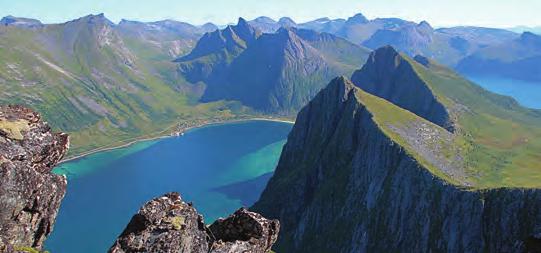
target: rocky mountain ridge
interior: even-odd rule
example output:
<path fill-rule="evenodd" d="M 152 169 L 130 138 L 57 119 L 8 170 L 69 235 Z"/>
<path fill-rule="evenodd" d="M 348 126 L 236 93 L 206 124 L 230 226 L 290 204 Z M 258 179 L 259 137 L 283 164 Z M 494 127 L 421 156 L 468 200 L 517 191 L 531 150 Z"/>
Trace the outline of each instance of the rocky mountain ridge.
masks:
<path fill-rule="evenodd" d="M 182 121 L 198 118 L 205 119 L 235 114 L 229 108 L 232 103 L 220 102 L 202 105 L 192 102 L 200 97 L 204 86 L 188 83 L 177 71 L 173 58 L 188 53 L 202 34 L 191 34 L 199 29 L 169 21 L 154 23 L 123 22 L 119 25 L 115 25 L 103 15 L 89 15 L 69 22 L 58 24 L 46 24 L 40 27 L 29 29 L 11 25 L 0 27 L 0 62 L 0 85 L 6 88 L 0 91 L 0 104 L 20 104 L 40 112 L 54 128 L 69 133 L 72 138 L 72 147 L 68 156 L 84 153 L 94 149 L 123 144 L 127 141 L 159 133 Z"/>
<path fill-rule="evenodd" d="M 541 126 L 541 115 L 539 111 L 522 108 L 512 99 L 493 94 L 463 79 L 452 71 L 424 57 L 409 58 L 390 47 L 384 47 L 373 52 L 365 66 L 353 75 L 354 83 L 343 77 L 335 79 L 301 110 L 283 151 L 277 168 L 261 198 L 251 209 L 266 216 L 280 220 L 282 230 L 276 247 L 277 251 L 296 252 L 539 252 L 541 243 L 541 186 L 533 179 L 538 177 L 539 170 L 526 150 L 540 150 L 539 141 L 533 141 Z M 507 122 L 511 121 L 531 140 L 504 147 L 507 157 L 498 153 L 515 131 Z"/>
<path fill-rule="evenodd" d="M 281 28 L 275 33 L 263 33 L 241 18 L 236 26 L 229 26 L 223 30 L 207 34 L 199 41 L 195 49 L 189 54 L 178 59 L 180 72 L 184 74 L 192 83 L 202 82 L 206 84 L 206 90 L 200 101 L 207 102 L 225 99 L 239 101 L 245 105 L 265 113 L 285 115 L 292 115 L 320 90 L 325 81 L 338 74 L 350 74 L 368 54 L 366 50 L 334 35 L 293 28 Z"/>
<path fill-rule="evenodd" d="M 133 218 L 108 252 L 114 253 L 133 252 L 161 252 L 224 253 L 241 252 L 268 253 L 276 240 L 280 227 L 278 220 L 267 220 L 260 215 L 241 208 L 233 214 L 227 218 L 218 220 L 208 227 L 203 223 L 203 218 L 190 203 L 185 203 L 178 193 L 169 193 L 145 204 Z"/>
<path fill-rule="evenodd" d="M 51 171 L 67 152 L 69 145 L 68 135 L 61 133 L 53 133 L 48 125 L 42 121 L 40 115 L 28 109 L 17 106 L 0 106 L 0 252 L 14 252 L 21 248 L 28 247 L 41 249 L 46 238 L 52 231 L 60 204 L 66 190 L 66 178 L 61 176 L 52 174 Z"/>
<path fill-rule="evenodd" d="M 252 209 L 281 221 L 282 229 L 276 248 L 280 252 L 497 252 L 536 252 L 540 250 L 541 240 L 541 190 L 512 189 L 474 190 L 454 185 L 434 174 L 426 157 L 416 155 L 401 129 L 408 126 L 426 133 L 421 139 L 436 138 L 445 131 L 438 126 L 423 120 L 413 114 L 359 89 L 345 78 L 336 79 L 301 111 L 282 154 L 276 171 L 260 200 Z M 430 144 L 415 143 L 419 146 Z"/>

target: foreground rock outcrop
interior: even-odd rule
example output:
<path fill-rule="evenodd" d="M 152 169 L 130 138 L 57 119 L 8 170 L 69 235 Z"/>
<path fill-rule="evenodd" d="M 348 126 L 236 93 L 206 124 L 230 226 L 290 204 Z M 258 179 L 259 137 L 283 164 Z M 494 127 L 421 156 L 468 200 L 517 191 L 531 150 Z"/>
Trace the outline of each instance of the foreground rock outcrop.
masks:
<path fill-rule="evenodd" d="M 226 219 L 220 219 L 208 227 L 204 223 L 203 218 L 190 203 L 185 203 L 178 193 L 170 193 L 147 202 L 132 219 L 110 250 L 111 253 L 138 252 L 179 252 L 202 253 L 212 252 L 217 253 L 249 252 L 254 253 L 264 253 L 269 251 L 277 239 L 280 226 L 278 220 L 269 220 L 256 213 L 250 212 L 245 209 L 240 209 Z"/>
<path fill-rule="evenodd" d="M 61 133 L 52 133 L 50 128 L 45 122 L 41 121 L 40 115 L 28 109 L 17 106 L 0 106 L 0 252 L 11 252 L 20 247 L 29 247 L 41 249 L 47 236 L 52 230 L 59 207 L 66 190 L 66 181 L 64 177 L 52 174 L 51 170 L 62 158 L 68 150 L 69 142 L 68 135 Z"/>

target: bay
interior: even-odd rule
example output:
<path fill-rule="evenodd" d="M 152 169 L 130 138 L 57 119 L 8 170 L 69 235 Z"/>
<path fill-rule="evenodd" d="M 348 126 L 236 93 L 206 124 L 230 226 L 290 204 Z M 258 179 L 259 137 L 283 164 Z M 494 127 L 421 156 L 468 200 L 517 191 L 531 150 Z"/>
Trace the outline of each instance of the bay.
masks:
<path fill-rule="evenodd" d="M 484 88 L 497 94 L 510 96 L 517 100 L 521 105 L 525 106 L 530 108 L 541 109 L 541 83 L 532 82 L 520 80 L 499 77 L 497 76 L 468 76 L 468 79 L 478 84 Z"/>
<path fill-rule="evenodd" d="M 128 223 L 131 218 L 144 203 L 153 198 L 172 191 L 180 192 L 185 201 L 192 202 L 198 211 L 203 214 L 207 223 L 228 215 L 243 205 L 250 205 L 253 200 L 247 201 L 215 190 L 221 187 L 232 185 L 255 179 L 273 172 L 278 161 L 281 151 L 292 125 L 287 123 L 267 121 L 248 121 L 208 126 L 189 131 L 183 136 L 138 143 L 128 147 L 94 154 L 83 158 L 65 163 L 55 168 L 54 172 L 68 176 L 67 192 L 60 209 L 53 232 L 46 242 L 45 248 L 55 253 L 64 253 L 78 252 L 83 253 L 106 252 Z M 265 186 L 256 186 L 257 191 L 261 191 Z"/>

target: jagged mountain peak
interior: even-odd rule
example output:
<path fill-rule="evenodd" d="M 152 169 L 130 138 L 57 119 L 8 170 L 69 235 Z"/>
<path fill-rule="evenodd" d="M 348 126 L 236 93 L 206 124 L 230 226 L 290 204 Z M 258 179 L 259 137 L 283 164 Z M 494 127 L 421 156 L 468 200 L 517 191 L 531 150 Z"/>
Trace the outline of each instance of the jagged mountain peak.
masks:
<path fill-rule="evenodd" d="M 250 44 L 254 42 L 261 34 L 259 30 L 250 25 L 242 16 L 238 21 L 237 25 L 230 25 L 223 29 L 205 33 L 201 39 L 197 43 L 194 49 L 189 54 L 179 58 L 175 62 L 181 62 L 190 61 L 202 57 L 212 55 L 220 55 L 226 52 L 235 56 L 239 54 Z"/>
<path fill-rule="evenodd" d="M 398 67 L 398 63 L 399 65 L 403 59 L 402 57 L 394 47 L 388 45 L 379 48 L 375 50 L 370 54 L 368 62 L 365 66 L 369 67 L 374 66 L 371 64 L 375 64 L 381 67 L 381 68 L 390 69 Z"/>
<path fill-rule="evenodd" d="M 326 88 L 322 90 L 322 94 L 338 98 L 342 101 L 346 100 L 350 91 L 355 89 L 355 86 L 347 77 L 343 76 L 339 76 L 334 79 L 328 84 Z"/>
<path fill-rule="evenodd" d="M 321 57 L 319 53 L 308 43 L 300 37 L 297 33 L 297 29 L 293 28 L 287 28 L 281 27 L 275 34 L 271 35 L 263 36 L 259 42 L 262 50 L 266 47 L 272 47 L 279 48 L 285 55 L 289 55 L 292 59 L 297 58 L 317 58 Z"/>
<path fill-rule="evenodd" d="M 297 25 L 297 23 L 292 19 L 288 17 L 281 17 L 278 22 L 281 26 L 286 27 L 296 27 Z"/>
<path fill-rule="evenodd" d="M 92 25 L 99 25 L 116 26 L 113 22 L 106 18 L 105 14 L 104 13 L 100 13 L 100 14 L 93 15 L 95 14 L 90 14 L 86 16 L 70 21 L 69 21 L 65 24 L 76 23 L 84 23 Z"/>
<path fill-rule="evenodd" d="M 236 25 L 238 27 L 251 27 L 251 26 L 247 20 L 241 17 L 239 17 Z"/>
<path fill-rule="evenodd" d="M 369 22 L 369 20 L 361 13 L 359 13 L 355 15 L 349 18 L 348 18 L 346 22 L 349 24 L 364 24 Z"/>
<path fill-rule="evenodd" d="M 228 26 L 236 32 L 239 37 L 245 40 L 249 41 L 253 40 L 259 36 L 261 35 L 261 31 L 249 24 L 249 22 L 245 20 L 245 19 L 241 17 L 238 21 L 237 25 L 233 26 Z"/>
<path fill-rule="evenodd" d="M 494 143 L 495 137 L 468 140 L 475 143 L 473 149 L 469 149 L 459 133 L 453 134 L 407 110 L 350 85 L 343 78 L 334 80 L 313 99 L 298 115 L 274 174 L 253 210 L 280 220 L 282 229 L 275 250 L 281 252 L 411 252 L 448 251 L 459 252 L 466 248 L 473 251 L 538 252 L 541 194 L 540 189 L 492 188 L 480 190 L 468 187 L 459 179 L 472 180 L 487 172 L 482 169 L 472 173 L 471 168 L 480 164 L 488 141 Z M 488 128 L 504 119 L 491 116 L 487 122 L 475 121 L 473 132 L 462 135 L 467 138 L 481 128 L 486 133 Z M 468 84 L 450 73 L 444 72 L 454 89 L 464 89 Z M 501 156 L 492 156 L 488 159 L 505 166 L 509 151 L 505 150 Z M 516 166 L 511 174 L 503 173 L 500 166 L 486 166 L 497 171 L 494 176 L 509 180 L 508 176 L 516 172 Z M 502 132 L 504 124 L 497 127 L 494 135 L 501 136 L 510 130 L 513 136 L 516 132 L 510 127 Z M 472 120 L 484 117 L 484 112 L 466 112 Z M 438 75 L 442 69 L 423 69 Z M 466 179 L 461 173 L 471 173 Z M 340 229 L 340 235 L 336 236 L 336 228 Z M 486 177 L 481 182 L 495 179 Z M 453 223 L 453 230 L 446 229 Z M 431 244 L 435 240 L 442 243 Z M 523 164 L 520 156 L 518 162 Z"/>
<path fill-rule="evenodd" d="M 360 88 L 374 95 L 381 97 L 426 119 L 450 131 L 454 131 L 454 124 L 450 118 L 449 112 L 439 99 L 433 92 L 430 86 L 419 75 L 412 64 L 416 63 L 398 52 L 391 46 L 384 46 L 371 53 L 367 62 L 362 68 L 354 73 L 351 80 Z"/>
<path fill-rule="evenodd" d="M 434 31 L 433 27 L 426 21 L 423 21 L 417 25 L 417 29 L 418 29 L 425 32 L 430 32 Z"/>
<path fill-rule="evenodd" d="M 541 47 L 541 36 L 533 33 L 531 32 L 525 32 L 521 34 L 520 38 L 520 42 L 524 44 L 529 45 Z"/>

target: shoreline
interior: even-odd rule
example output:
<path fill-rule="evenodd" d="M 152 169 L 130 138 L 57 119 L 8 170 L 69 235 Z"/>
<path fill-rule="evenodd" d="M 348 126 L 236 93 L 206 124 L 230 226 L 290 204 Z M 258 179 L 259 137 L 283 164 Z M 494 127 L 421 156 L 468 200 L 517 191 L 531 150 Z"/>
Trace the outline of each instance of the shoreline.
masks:
<path fill-rule="evenodd" d="M 68 162 L 80 159 L 90 155 L 102 152 L 114 150 L 128 147 L 138 143 L 143 142 L 163 139 L 173 137 L 171 134 L 167 135 L 162 135 L 158 134 L 158 135 L 154 137 L 142 138 L 137 138 L 124 144 L 121 144 L 116 146 L 99 148 L 88 151 L 72 157 L 63 159 L 58 162 L 57 166 L 62 164 Z M 250 121 L 268 121 L 286 123 L 293 124 L 296 122 L 292 120 L 278 119 L 259 117 L 254 118 L 238 119 L 220 121 L 218 122 L 211 122 L 197 125 L 186 128 L 179 132 L 185 133 L 191 130 L 214 125 L 233 123 L 239 122 Z M 165 130 L 159 133 L 165 132 Z"/>

